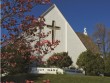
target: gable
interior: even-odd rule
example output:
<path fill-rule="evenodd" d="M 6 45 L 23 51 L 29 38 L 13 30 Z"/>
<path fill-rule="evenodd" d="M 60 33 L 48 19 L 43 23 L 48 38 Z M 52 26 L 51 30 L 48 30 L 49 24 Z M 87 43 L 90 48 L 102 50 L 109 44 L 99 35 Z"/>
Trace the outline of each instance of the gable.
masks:
<path fill-rule="evenodd" d="M 72 59 L 75 66 L 76 66 L 76 63 L 77 59 L 81 53 L 87 50 L 86 48 L 81 41 L 77 35 L 74 31 L 73 29 L 69 24 L 62 14 L 56 6 L 55 4 L 51 6 L 47 11 L 42 14 L 42 17 L 43 15 L 46 21 L 46 24 L 52 25 L 52 21 L 55 21 L 56 22 L 56 26 L 62 27 L 61 28 L 60 30 L 56 30 L 56 34 L 55 35 L 56 39 L 61 41 L 59 45 L 54 49 L 55 50 L 45 56 L 44 58 L 47 59 L 54 53 L 64 52 L 68 52 L 69 55 Z M 51 31 L 52 30 L 46 27 L 44 29 L 45 32 Z M 49 36 L 47 39 L 51 41 L 51 37 L 53 36 Z"/>
<path fill-rule="evenodd" d="M 57 46 L 53 52 L 61 52 L 61 51 L 63 52 L 67 51 L 66 48 L 66 37 L 65 39 L 66 34 L 65 34 L 66 32 L 65 28 L 66 30 L 66 21 L 63 16 L 55 5 L 52 5 L 52 10 L 50 6 L 50 9 L 48 10 L 43 14 L 46 21 L 44 22 L 48 25 L 52 25 L 52 21 L 55 21 L 56 26 L 60 27 L 60 30 L 56 30 L 55 33 L 55 39 L 62 41 L 59 43 L 61 44 Z M 46 27 L 45 28 L 45 32 L 51 31 L 51 29 Z M 52 41 L 51 40 L 51 36 L 52 38 L 51 33 L 48 38 L 48 40 Z"/>

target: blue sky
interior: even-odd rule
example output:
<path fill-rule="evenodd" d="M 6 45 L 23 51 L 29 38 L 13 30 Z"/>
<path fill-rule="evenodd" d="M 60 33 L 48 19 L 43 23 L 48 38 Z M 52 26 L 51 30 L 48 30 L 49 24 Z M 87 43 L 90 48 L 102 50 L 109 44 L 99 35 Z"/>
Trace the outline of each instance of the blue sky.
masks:
<path fill-rule="evenodd" d="M 104 25 L 108 28 L 110 28 L 110 0 L 52 0 L 54 4 L 55 3 L 56 4 L 65 17 L 76 32 L 83 32 L 83 28 L 86 27 L 89 35 L 90 34 L 94 31 L 95 26 L 97 23 L 101 23 L 106 24 Z"/>
<path fill-rule="evenodd" d="M 73 28 L 76 32 L 83 32 L 84 27 L 88 28 L 87 29 L 88 34 L 91 35 L 93 33 L 95 26 L 97 23 L 101 23 L 106 24 L 104 25 L 108 28 L 110 28 L 110 0 L 51 0 L 52 2 L 56 4 L 59 9 L 62 13 L 69 23 Z M 36 9 L 40 10 L 38 9 L 40 8 L 41 11 L 42 9 L 42 12 L 47 9 L 47 6 L 38 6 Z M 39 14 L 37 15 L 41 14 L 36 12 L 37 13 L 35 14 Z M 32 12 L 34 13 L 35 13 L 35 12 Z"/>

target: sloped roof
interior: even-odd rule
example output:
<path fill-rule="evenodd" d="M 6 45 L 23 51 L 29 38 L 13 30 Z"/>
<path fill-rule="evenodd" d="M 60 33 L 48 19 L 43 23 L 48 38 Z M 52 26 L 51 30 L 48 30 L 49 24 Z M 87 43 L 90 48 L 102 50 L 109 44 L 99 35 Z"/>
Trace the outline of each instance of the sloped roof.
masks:
<path fill-rule="evenodd" d="M 78 32 L 76 33 L 80 39 L 87 49 L 95 53 L 99 53 L 100 52 L 97 45 L 94 43 L 90 37 Z"/>
<path fill-rule="evenodd" d="M 50 12 L 55 6 L 55 4 L 53 4 L 40 16 L 44 16 L 48 14 L 48 12 Z"/>

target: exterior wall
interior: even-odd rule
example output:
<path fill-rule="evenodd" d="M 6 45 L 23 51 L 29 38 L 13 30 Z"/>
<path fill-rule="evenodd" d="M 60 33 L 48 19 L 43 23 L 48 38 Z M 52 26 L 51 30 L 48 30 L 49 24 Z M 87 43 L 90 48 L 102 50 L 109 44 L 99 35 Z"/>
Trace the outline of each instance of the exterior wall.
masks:
<path fill-rule="evenodd" d="M 53 53 L 64 52 L 68 51 L 67 50 L 66 44 L 67 44 L 66 40 L 68 40 L 64 37 L 66 37 L 66 33 L 65 35 L 66 29 L 65 31 L 66 27 L 65 24 L 66 26 L 66 22 L 59 10 L 58 11 L 57 7 L 55 7 L 49 12 L 48 13 L 48 14 L 44 16 L 45 20 L 46 20 L 46 24 L 51 25 L 52 25 L 52 23 L 53 19 L 56 23 L 57 24 L 55 25 L 60 27 L 60 30 L 56 30 L 55 33 L 56 31 L 55 38 L 55 39 L 60 40 L 60 44 L 50 53 L 45 56 L 44 55 L 44 60 L 48 59 Z M 51 31 L 51 29 L 46 27 L 44 29 L 45 32 Z M 52 37 L 51 33 L 47 39 L 51 41 L 52 40 L 51 36 Z"/>
<path fill-rule="evenodd" d="M 56 6 L 52 9 L 52 10 L 48 12 L 49 13 L 45 15 L 46 23 L 47 24 L 51 25 L 52 24 L 52 20 L 55 20 L 56 21 L 56 25 L 61 27 L 61 30 L 57 30 L 56 33 L 56 39 L 60 40 L 61 41 L 59 45 L 55 48 L 55 50 L 48 54 L 44 57 L 44 60 L 48 59 L 53 53 L 62 52 L 68 52 L 69 56 L 71 57 L 73 61 L 73 65 L 76 67 L 77 67 L 76 63 L 77 59 L 81 52 L 82 53 L 84 51 L 86 51 L 86 49 L 82 42 L 81 42 L 79 38 L 76 34 L 72 28 L 61 13 Z M 45 31 L 49 31 L 51 29 L 45 28 Z M 51 35 L 50 38 L 47 39 L 51 39 Z"/>
<path fill-rule="evenodd" d="M 64 52 L 68 52 L 69 56 L 71 57 L 73 61 L 73 65 L 76 66 L 76 62 L 78 57 L 80 54 L 81 53 L 87 49 L 85 47 L 78 37 L 72 28 L 61 13 L 55 5 L 54 5 L 52 9 L 50 9 L 52 10 L 45 13 L 47 14 L 44 14 L 44 17 L 46 21 L 46 24 L 51 25 L 52 25 L 52 23 L 53 19 L 56 23 L 57 24 L 55 25 L 60 27 L 60 30 L 56 30 L 55 39 L 60 40 L 60 44 L 50 53 L 46 54 L 43 59 L 45 62 L 53 53 Z M 49 31 L 51 31 L 51 29 L 46 27 L 43 28 L 45 29 L 43 29 L 45 33 Z M 51 41 L 52 40 L 51 36 L 52 38 L 52 34 L 51 34 L 46 38 Z M 34 45 L 34 44 L 35 43 L 31 44 Z"/>
<path fill-rule="evenodd" d="M 69 56 L 71 57 L 73 61 L 73 65 L 76 67 L 77 67 L 76 62 L 78 58 L 81 53 L 87 50 L 85 46 L 83 44 L 79 38 L 73 30 L 69 24 L 67 24 L 67 48 Z"/>

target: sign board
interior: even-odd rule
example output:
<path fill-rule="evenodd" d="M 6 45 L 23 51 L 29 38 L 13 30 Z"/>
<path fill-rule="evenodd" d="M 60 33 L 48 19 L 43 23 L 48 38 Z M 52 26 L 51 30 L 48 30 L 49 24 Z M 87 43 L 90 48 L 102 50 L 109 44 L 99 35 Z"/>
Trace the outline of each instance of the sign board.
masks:
<path fill-rule="evenodd" d="M 57 68 L 48 68 L 36 67 L 32 67 L 31 72 L 29 73 L 38 74 L 63 74 L 64 73 L 63 69 Z"/>

